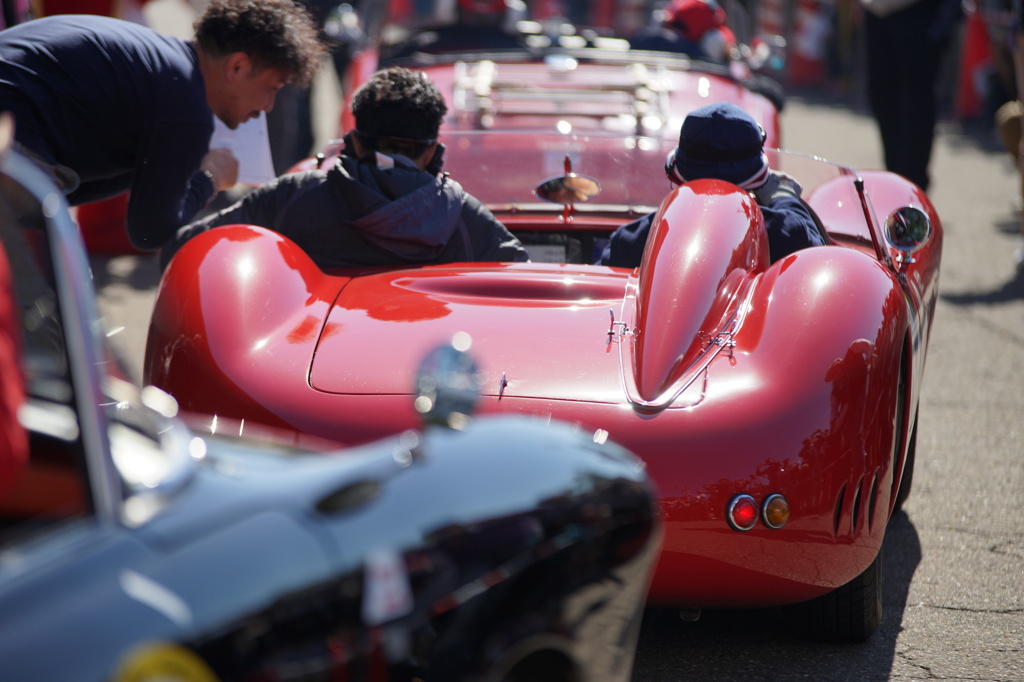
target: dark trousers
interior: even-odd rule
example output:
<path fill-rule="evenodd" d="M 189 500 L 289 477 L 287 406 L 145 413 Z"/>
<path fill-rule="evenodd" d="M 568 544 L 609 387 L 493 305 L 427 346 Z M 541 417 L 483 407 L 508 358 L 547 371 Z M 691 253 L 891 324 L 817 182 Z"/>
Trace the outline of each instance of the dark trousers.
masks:
<path fill-rule="evenodd" d="M 928 172 L 938 114 L 938 79 L 950 37 L 948 31 L 934 31 L 939 5 L 939 0 L 921 0 L 909 7 L 882 18 L 865 11 L 868 100 L 880 132 L 886 168 L 907 178 L 927 191 L 929 184 Z"/>

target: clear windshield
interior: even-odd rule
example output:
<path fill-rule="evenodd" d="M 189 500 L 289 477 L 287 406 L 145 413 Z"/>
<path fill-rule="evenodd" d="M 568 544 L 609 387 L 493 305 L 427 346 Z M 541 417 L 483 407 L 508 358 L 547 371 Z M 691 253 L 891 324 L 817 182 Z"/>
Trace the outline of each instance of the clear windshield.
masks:
<path fill-rule="evenodd" d="M 442 134 L 442 141 L 446 146 L 444 169 L 469 192 L 491 208 L 503 211 L 514 205 L 521 209 L 533 208 L 550 210 L 555 205 L 542 203 L 533 190 L 541 183 L 553 177 L 574 173 L 591 177 L 600 184 L 600 192 L 585 205 L 576 207 L 581 210 L 606 210 L 613 213 L 630 209 L 655 209 L 672 188 L 664 170 L 667 155 L 675 148 L 675 142 L 653 138 L 598 134 L 584 135 L 528 132 L 471 131 Z M 849 168 L 830 163 L 818 158 L 769 149 L 770 167 L 793 175 L 802 185 L 805 198 L 812 197 L 819 188 L 844 179 L 851 180 L 856 176 Z"/>

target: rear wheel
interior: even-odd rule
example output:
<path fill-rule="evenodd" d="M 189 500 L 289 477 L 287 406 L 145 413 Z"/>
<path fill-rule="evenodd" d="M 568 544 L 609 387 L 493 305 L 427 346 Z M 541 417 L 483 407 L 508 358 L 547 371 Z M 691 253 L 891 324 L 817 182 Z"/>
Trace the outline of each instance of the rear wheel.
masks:
<path fill-rule="evenodd" d="M 882 618 L 882 595 L 881 572 L 882 556 L 880 551 L 873 562 L 859 575 L 848 583 L 833 591 L 813 600 L 788 607 L 785 614 L 796 631 L 806 638 L 817 641 L 839 643 L 859 643 L 865 641 L 877 628 Z"/>

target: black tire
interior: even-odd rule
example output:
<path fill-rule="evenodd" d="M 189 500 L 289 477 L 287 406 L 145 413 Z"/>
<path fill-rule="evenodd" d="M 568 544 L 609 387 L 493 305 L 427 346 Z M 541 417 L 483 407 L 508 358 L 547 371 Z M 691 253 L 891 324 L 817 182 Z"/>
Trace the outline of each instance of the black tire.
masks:
<path fill-rule="evenodd" d="M 879 625 L 882 617 L 882 556 L 880 552 L 869 566 L 859 575 L 848 583 L 833 591 L 813 600 L 787 607 L 786 615 L 794 630 L 806 639 L 823 642 L 838 643 L 860 643 L 866 641 Z"/>

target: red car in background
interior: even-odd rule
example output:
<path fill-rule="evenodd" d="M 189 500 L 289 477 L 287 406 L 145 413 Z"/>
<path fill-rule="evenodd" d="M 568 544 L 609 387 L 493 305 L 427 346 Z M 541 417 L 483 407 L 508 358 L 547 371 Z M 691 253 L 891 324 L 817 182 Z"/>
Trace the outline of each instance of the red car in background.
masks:
<path fill-rule="evenodd" d="M 390 14 L 375 6 L 335 14 L 333 25 L 366 28 L 346 32 L 346 48 L 352 55 L 344 90 L 347 99 L 371 73 L 383 66 L 400 65 L 425 71 L 444 94 L 450 110 L 441 133 L 460 130 L 527 130 L 590 133 L 598 131 L 677 140 L 682 121 L 690 111 L 715 101 L 732 101 L 752 115 L 765 129 L 767 147 L 782 147 L 778 115 L 785 103 L 782 88 L 773 77 L 785 61 L 779 36 L 754 36 L 741 4 L 728 5 L 739 41 L 726 60 L 712 61 L 705 56 L 667 51 L 632 49 L 627 37 L 657 18 L 653 3 L 630 3 L 629 8 L 616 8 L 614 2 L 589 3 L 579 18 L 600 22 L 604 25 L 576 25 L 568 21 L 566 3 L 542 3 L 528 12 L 505 9 L 499 22 L 461 31 L 454 13 L 438 8 L 443 3 L 415 3 L 419 11 L 392 2 Z M 342 107 L 338 138 L 354 127 L 348 99 Z M 431 42 L 418 37 L 456 30 L 458 38 Z M 500 1 L 473 4 L 503 7 L 508 3 Z"/>

